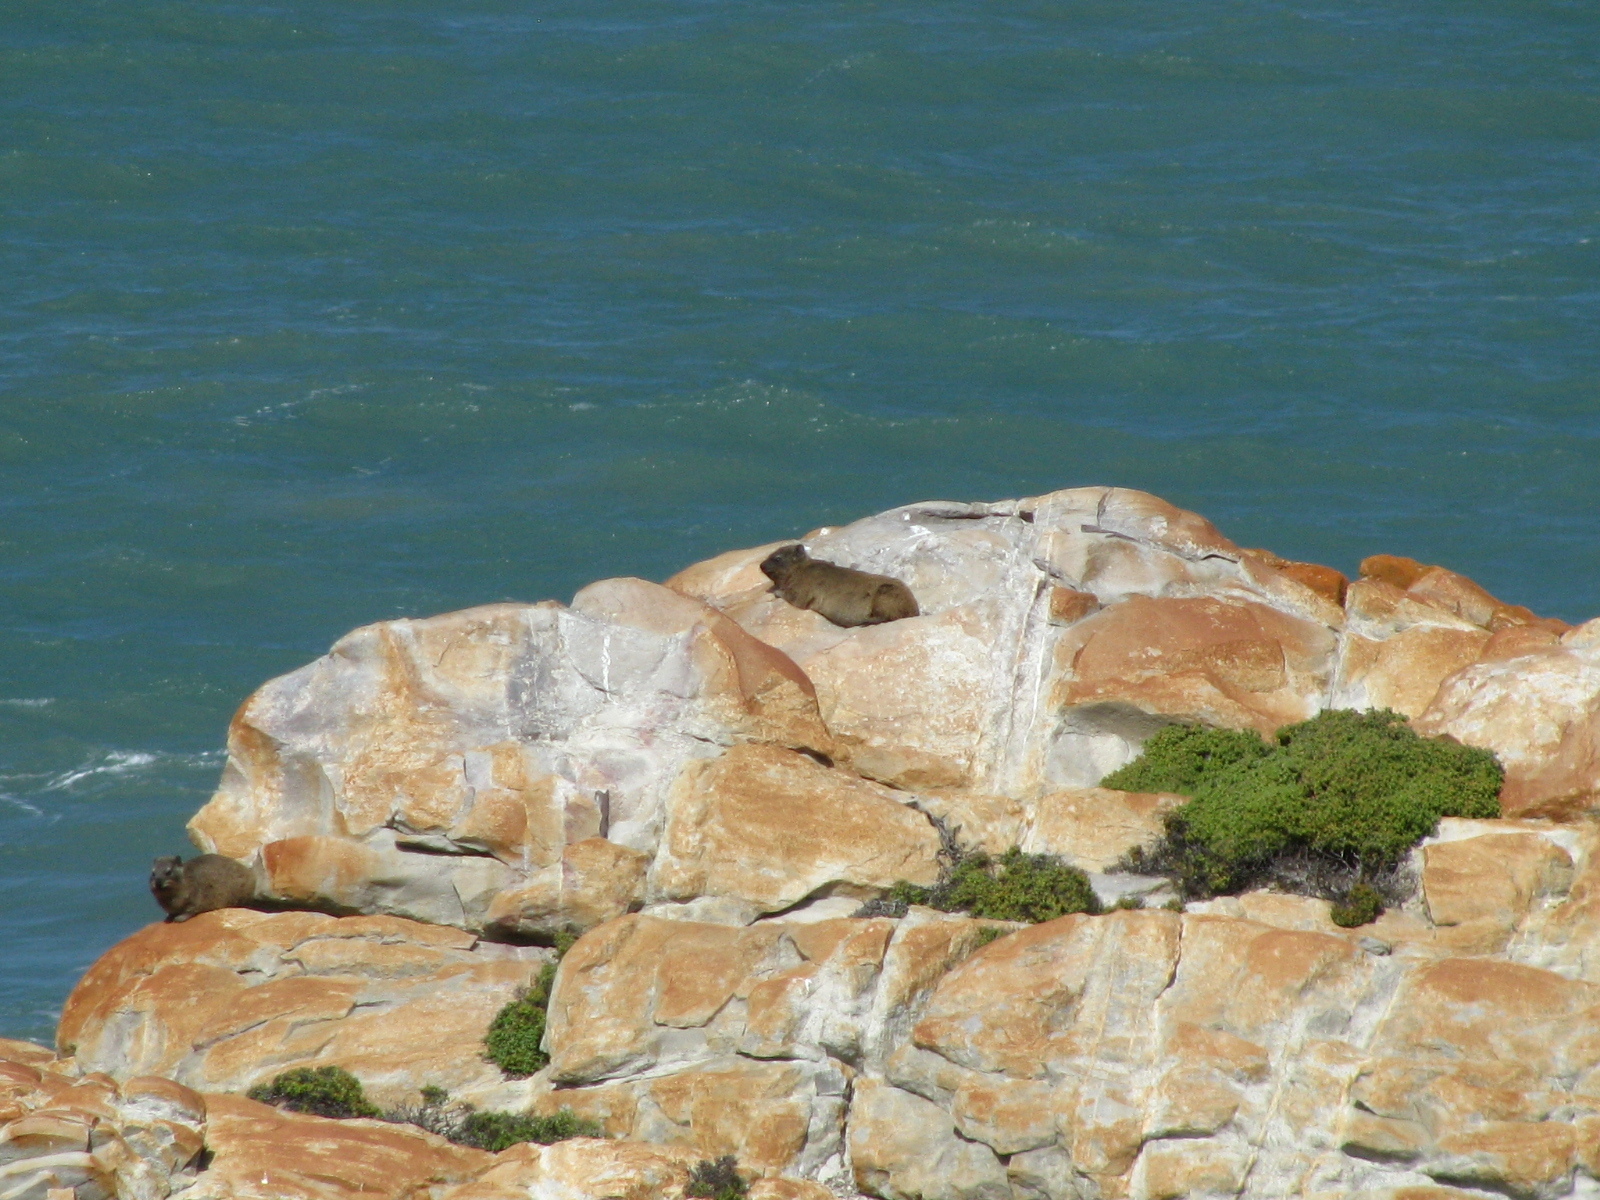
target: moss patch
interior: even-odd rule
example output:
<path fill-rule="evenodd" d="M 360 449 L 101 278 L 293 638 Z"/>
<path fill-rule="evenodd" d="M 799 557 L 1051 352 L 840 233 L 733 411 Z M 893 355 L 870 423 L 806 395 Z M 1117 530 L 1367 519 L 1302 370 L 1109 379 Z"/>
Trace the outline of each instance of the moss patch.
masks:
<path fill-rule="evenodd" d="M 1354 885 L 1345 899 L 1333 904 L 1330 913 L 1331 921 L 1342 927 L 1356 927 L 1370 923 L 1383 913 L 1383 899 L 1379 892 L 1369 884 L 1362 882 Z"/>
<path fill-rule="evenodd" d="M 1399 713 L 1329 710 L 1308 721 L 1282 728 L 1270 744 L 1249 732 L 1170 727 L 1151 738 L 1139 759 L 1102 780 L 1102 786 L 1137 791 L 1166 790 L 1190 796 L 1189 802 L 1166 816 L 1167 836 L 1153 851 L 1136 853 L 1122 864 L 1130 870 L 1170 874 L 1186 896 L 1211 896 L 1273 881 L 1303 892 L 1339 898 L 1357 882 L 1377 881 L 1446 816 L 1498 817 L 1503 770 L 1490 752 L 1416 734 Z"/>

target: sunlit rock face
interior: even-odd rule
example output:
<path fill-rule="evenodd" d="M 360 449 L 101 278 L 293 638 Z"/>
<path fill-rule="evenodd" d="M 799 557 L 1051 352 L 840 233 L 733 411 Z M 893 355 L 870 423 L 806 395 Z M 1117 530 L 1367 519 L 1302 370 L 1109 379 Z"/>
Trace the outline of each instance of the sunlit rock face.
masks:
<path fill-rule="evenodd" d="M 118 1082 L 101 1073 L 83 1073 L 70 1061 L 59 1061 L 43 1048 L 0 1039 L 0 1194 L 20 1200 L 53 1196 L 100 1200 L 111 1197 L 157 1200 L 192 1186 L 201 1173 L 208 1113 L 206 1098 L 167 1079 L 139 1076 Z"/>
<path fill-rule="evenodd" d="M 203 914 L 185 923 L 149 925 L 102 956 L 68 997 L 59 1028 L 59 1044 L 83 1068 L 119 1079 L 159 1074 L 200 1091 L 242 1093 L 285 1069 L 339 1065 L 362 1079 L 372 1100 L 388 1108 L 417 1103 L 422 1085 L 444 1087 L 459 1099 L 472 1101 L 502 1085 L 502 1073 L 483 1058 L 483 1036 L 495 1014 L 535 977 L 550 951 L 485 943 L 463 931 L 386 916 L 337 918 L 319 913 L 262 913 L 233 909 Z"/>
<path fill-rule="evenodd" d="M 1029 799 L 1066 786 L 1090 786 L 1132 757 L 1147 734 L 1173 720 L 1195 720 L 1268 730 L 1315 714 L 1325 701 L 1344 615 L 1334 599 L 1295 576 L 1292 563 L 1233 545 L 1206 520 L 1139 491 L 1089 487 L 994 504 L 919 503 L 805 537 L 812 557 L 903 579 L 918 598 L 922 616 L 862 629 L 841 629 L 772 595 L 757 566 L 771 546 L 721 556 L 676 575 L 667 585 L 724 610 L 749 632 L 786 652 L 811 677 L 841 757 L 862 773 L 908 789 L 967 789 Z"/>
<path fill-rule="evenodd" d="M 609 580 L 582 590 L 571 605 L 495 605 L 425 620 L 389 622 L 356 630 L 314 664 L 265 685 L 241 709 L 230 728 L 228 761 L 218 793 L 190 824 L 202 848 L 256 863 L 265 893 L 286 902 L 336 911 L 386 912 L 427 921 L 526 937 L 586 927 L 643 903 L 647 867 L 661 837 L 669 791 L 684 766 L 749 741 L 826 756 L 833 747 L 807 678 L 784 654 L 755 640 L 717 612 L 659 586 L 636 580 Z"/>
<path fill-rule="evenodd" d="M 801 538 L 814 558 L 904 580 L 922 615 L 847 629 L 775 597 L 758 565 L 779 543 L 720 555 L 659 584 L 623 579 L 591 584 L 570 604 L 500 605 L 356 630 L 319 661 L 265 685 L 239 710 L 221 788 L 190 825 L 197 844 L 251 864 L 267 904 L 322 911 L 224 911 L 139 931 L 93 965 L 63 1011 L 59 1051 L 0 1042 L 0 1198 L 422 1197 L 476 1200 L 683 1196 L 697 1162 L 734 1155 L 759 1200 L 862 1194 L 890 1200 L 1175 1200 L 1184 1197 L 1593 1200 L 1600 1178 L 1600 620 L 1575 628 L 1502 602 L 1451 570 L 1381 554 L 1356 577 L 1233 544 L 1202 518 L 1140 492 L 1088 487 L 1010 502 L 915 504 Z M 1106 894 L 1143 895 L 1118 862 L 1158 837 L 1181 797 L 1099 787 L 1161 726 L 1184 721 L 1262 732 L 1338 707 L 1396 709 L 1420 731 L 1494 750 L 1507 770 L 1500 820 L 1445 819 L 1412 855 L 1415 896 L 1357 930 L 1334 925 L 1327 901 L 1267 892 L 1019 925 L 913 908 L 902 918 L 854 914 L 897 882 L 935 883 L 952 849 L 1055 854 L 1091 873 Z M 584 1115 L 608 1136 L 483 1155 L 402 1126 L 291 1117 L 238 1097 L 289 1066 L 346 1067 L 383 1107 L 415 1103 L 424 1085 L 491 1109 Z M 543 1071 L 513 1080 L 481 1056 L 488 1023 L 573 934 L 550 999 Z"/>
<path fill-rule="evenodd" d="M 545 940 L 641 909 L 736 923 L 829 897 L 867 899 L 900 878 L 923 883 L 938 871 L 936 817 L 966 846 L 997 852 L 1018 843 L 1099 872 L 1157 833 L 1169 803 L 1087 792 L 1164 724 L 1179 721 L 1272 731 L 1331 706 L 1396 707 L 1424 728 L 1497 750 L 1508 767 L 1507 811 L 1528 816 L 1585 810 L 1600 792 L 1598 637 L 1502 603 L 1462 576 L 1405 559 L 1375 556 L 1361 579 L 1234 545 L 1203 518 L 1139 491 L 1085 487 L 1012 502 L 915 504 L 805 537 L 813 557 L 903 579 L 919 598 L 920 617 L 848 629 L 776 597 L 758 566 L 773 545 L 728 553 L 682 571 L 664 586 L 621 578 L 587 586 L 569 606 L 504 604 L 357 629 L 317 662 L 265 685 L 238 712 L 220 790 L 190 824 L 198 845 L 252 863 L 265 896 L 293 906 L 402 916 L 516 940 Z"/>
<path fill-rule="evenodd" d="M 902 920 L 759 921 L 745 928 L 628 916 L 590 932 L 562 960 L 547 1039 L 553 1060 L 534 1107 L 577 1109 L 617 1136 L 676 1146 L 883 1197 L 1366 1196 L 1394 1189 L 1469 1186 L 1498 1195 L 1582 1196 L 1595 1161 L 1587 1139 L 1600 1130 L 1600 983 L 1593 981 L 1600 928 L 1592 918 L 1592 841 L 1549 822 L 1453 822 L 1423 848 L 1422 893 L 1412 906 L 1355 931 L 1333 925 L 1327 902 L 1264 893 L 1215 901 L 1184 914 L 1155 910 L 1066 917 L 987 940 L 985 922 L 918 909 Z"/>

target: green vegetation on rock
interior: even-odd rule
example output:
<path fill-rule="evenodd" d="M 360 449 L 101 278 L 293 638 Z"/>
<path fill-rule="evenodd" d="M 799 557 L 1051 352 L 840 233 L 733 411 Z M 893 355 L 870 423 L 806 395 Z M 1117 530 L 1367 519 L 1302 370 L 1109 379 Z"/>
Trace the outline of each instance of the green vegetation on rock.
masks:
<path fill-rule="evenodd" d="M 578 1116 L 568 1107 L 548 1116 L 536 1116 L 495 1111 L 481 1112 L 469 1104 L 451 1104 L 446 1090 L 435 1086 L 421 1088 L 422 1103 L 421 1107 L 405 1106 L 385 1115 L 387 1120 L 412 1124 L 462 1145 L 497 1152 L 522 1142 L 552 1143 L 576 1137 L 603 1137 L 603 1128 L 595 1122 Z"/>
<path fill-rule="evenodd" d="M 297 1112 L 338 1119 L 382 1116 L 380 1110 L 368 1101 L 361 1082 L 343 1068 L 331 1065 L 315 1068 L 296 1068 L 279 1074 L 269 1083 L 249 1089 L 248 1098 Z"/>
<path fill-rule="evenodd" d="M 1441 816 L 1498 817 L 1502 769 L 1492 754 L 1448 739 L 1417 736 L 1400 714 L 1390 711 L 1331 710 L 1279 730 L 1272 745 L 1251 733 L 1173 725 L 1151 737 L 1139 759 L 1102 779 L 1102 786 L 1133 791 L 1175 791 L 1191 799 L 1167 816 L 1167 838 L 1150 852 L 1136 852 L 1123 864 L 1131 870 L 1169 873 L 1187 896 L 1218 894 L 1273 881 L 1310 894 L 1343 893 L 1394 868 L 1412 846 L 1434 831 Z"/>
<path fill-rule="evenodd" d="M 725 1155 L 714 1161 L 700 1160 L 692 1170 L 685 1195 L 700 1200 L 744 1200 L 748 1193 L 748 1183 L 738 1172 L 735 1158 L 731 1155 Z"/>
<path fill-rule="evenodd" d="M 485 1057 L 513 1078 L 525 1077 L 543 1068 L 550 1061 L 541 1046 L 546 1024 L 548 1006 L 557 968 L 554 962 L 545 964 L 534 983 L 501 1009 L 491 1023 L 485 1037 Z"/>
<path fill-rule="evenodd" d="M 1202 783 L 1228 769 L 1253 762 L 1270 753 L 1270 749 L 1256 732 L 1173 724 L 1161 730 L 1147 741 L 1140 756 L 1127 765 L 1103 778 L 1099 786 L 1131 792 L 1150 793 L 1162 792 L 1192 795 Z"/>
<path fill-rule="evenodd" d="M 863 911 L 871 915 L 903 915 L 910 904 L 922 905 L 949 912 L 965 912 L 977 918 L 1035 923 L 1074 913 L 1098 913 L 1101 908 L 1085 874 L 1050 855 L 1025 855 L 1015 846 L 996 860 L 981 852 L 951 854 L 951 863 L 942 880 L 930 889 L 903 882 L 897 883 L 880 902 Z"/>
<path fill-rule="evenodd" d="M 1356 927 L 1370 923 L 1383 913 L 1383 898 L 1377 890 L 1367 883 L 1359 882 L 1353 886 L 1345 899 L 1332 905 L 1330 913 L 1331 921 L 1342 927 Z"/>

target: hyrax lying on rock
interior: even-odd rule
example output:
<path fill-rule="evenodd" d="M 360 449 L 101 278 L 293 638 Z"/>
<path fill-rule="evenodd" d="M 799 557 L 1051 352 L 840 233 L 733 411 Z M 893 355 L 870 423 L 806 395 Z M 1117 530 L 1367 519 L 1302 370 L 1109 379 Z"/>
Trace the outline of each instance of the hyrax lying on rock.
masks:
<path fill-rule="evenodd" d="M 759 566 L 773 583 L 773 591 L 793 606 L 814 611 L 836 625 L 848 627 L 876 624 L 919 615 L 917 602 L 906 584 L 896 579 L 812 559 L 802 545 L 796 544 L 775 549 Z"/>
<path fill-rule="evenodd" d="M 155 858 L 150 878 L 150 888 L 158 903 L 168 913 L 168 922 L 181 922 L 204 912 L 248 904 L 255 896 L 255 881 L 251 870 L 235 860 L 216 854 L 203 854 L 185 863 L 178 855 Z"/>

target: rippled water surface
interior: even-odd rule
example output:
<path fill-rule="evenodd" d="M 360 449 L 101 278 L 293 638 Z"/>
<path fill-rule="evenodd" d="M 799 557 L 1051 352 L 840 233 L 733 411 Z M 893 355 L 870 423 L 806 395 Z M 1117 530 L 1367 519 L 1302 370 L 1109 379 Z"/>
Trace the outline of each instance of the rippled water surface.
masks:
<path fill-rule="evenodd" d="M 152 855 L 186 850 L 182 824 L 214 785 L 228 715 L 257 682 L 312 658 L 352 625 L 504 598 L 563 598 L 596 576 L 667 574 L 687 561 L 920 498 L 999 498 L 1094 482 L 1142 487 L 1204 512 L 1237 540 L 1345 568 L 1380 549 L 1450 563 L 1510 600 L 1571 619 L 1600 612 L 1600 304 L 1600 8 L 1589 0 L 1067 1 L 383 0 L 266 3 L 0 2 L 0 911 L 0 1033 L 46 1038 L 70 983 L 110 943 L 157 915 L 144 883 Z"/>

